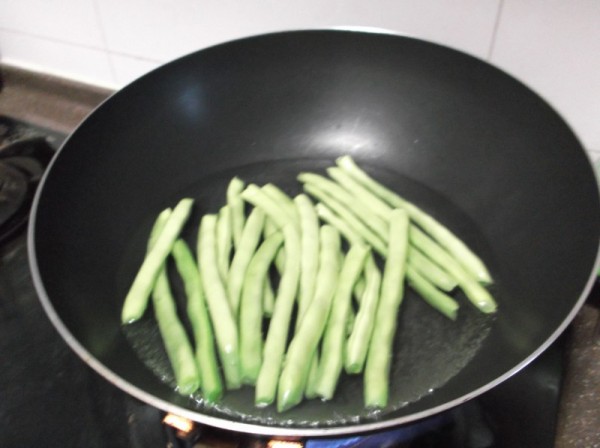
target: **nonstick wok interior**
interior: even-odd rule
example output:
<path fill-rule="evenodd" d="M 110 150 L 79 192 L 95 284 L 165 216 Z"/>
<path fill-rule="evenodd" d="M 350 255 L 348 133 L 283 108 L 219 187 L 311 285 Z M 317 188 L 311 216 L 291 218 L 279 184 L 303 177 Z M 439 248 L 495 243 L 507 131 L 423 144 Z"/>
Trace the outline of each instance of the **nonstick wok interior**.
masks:
<path fill-rule="evenodd" d="M 38 193 L 30 226 L 30 251 L 32 270 L 41 300 L 61 334 L 80 356 L 116 385 L 150 404 L 217 426 L 251 432 L 317 435 L 352 432 L 404 423 L 440 411 L 483 392 L 525 365 L 564 329 L 586 297 L 597 256 L 600 224 L 597 187 L 590 163 L 572 131 L 543 100 L 506 74 L 470 56 L 422 41 L 392 35 L 336 31 L 304 31 L 259 36 L 210 48 L 167 64 L 118 92 L 87 118 L 59 151 Z M 300 190 L 294 176 L 303 169 L 321 171 L 342 154 L 351 154 L 367 171 L 447 224 L 486 261 L 496 282 L 492 288 L 500 306 L 495 317 L 480 315 L 464 299 L 458 322 L 449 322 L 409 293 L 400 314 L 390 408 L 378 413 L 363 410 L 360 379 L 344 378 L 339 395 L 330 402 L 310 401 L 284 414 L 253 408 L 251 389 L 229 393 L 221 406 L 212 409 L 177 395 L 171 386 L 161 381 L 140 358 L 162 362 L 160 344 L 153 344 L 152 316 L 124 332 L 119 321 L 120 306 L 144 254 L 147 235 L 156 213 L 186 195 L 196 198 L 196 208 L 184 235 L 194 248 L 198 221 L 202 213 L 216 211 L 223 202 L 227 181 L 236 174 L 247 181 L 276 183 L 292 194 Z"/>

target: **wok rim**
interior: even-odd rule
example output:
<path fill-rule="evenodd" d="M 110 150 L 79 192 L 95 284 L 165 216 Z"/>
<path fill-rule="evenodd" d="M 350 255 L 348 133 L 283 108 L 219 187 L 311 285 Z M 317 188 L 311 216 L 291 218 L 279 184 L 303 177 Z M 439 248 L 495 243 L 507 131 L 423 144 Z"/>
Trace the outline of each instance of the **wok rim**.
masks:
<path fill-rule="evenodd" d="M 46 290 L 41 275 L 36 254 L 35 233 L 38 208 L 47 178 L 51 175 L 52 168 L 72 137 L 95 113 L 100 108 L 113 97 L 132 84 L 176 62 L 208 49 L 271 35 L 319 32 L 340 32 L 366 34 L 389 35 L 423 42 L 453 51 L 477 60 L 494 68 L 524 86 L 547 103 L 571 130 L 571 126 L 544 97 L 518 79 L 496 66 L 474 55 L 449 46 L 384 28 L 353 26 L 334 26 L 325 28 L 309 28 L 275 31 L 250 35 L 216 44 L 181 56 L 157 67 L 112 93 L 93 109 L 77 126 L 65 140 L 55 154 L 43 175 L 33 199 L 27 230 L 27 251 L 30 271 L 35 290 L 43 308 L 49 319 L 69 347 L 88 365 L 105 379 L 125 393 L 155 408 L 187 418 L 198 423 L 230 431 L 255 435 L 287 437 L 321 437 L 344 436 L 389 429 L 435 416 L 469 401 L 489 391 L 513 376 L 526 367 L 558 339 L 582 308 L 596 280 L 596 274 L 600 268 L 600 240 L 597 249 L 595 263 L 583 290 L 571 310 L 549 337 L 528 356 L 512 368 L 488 383 L 461 396 L 426 410 L 399 417 L 388 417 L 384 415 L 381 419 L 362 423 L 352 423 L 339 426 L 310 426 L 262 425 L 213 416 L 176 405 L 166 400 L 161 399 L 127 381 L 107 367 L 88 351 L 68 329 L 56 311 Z M 578 139 L 580 149 L 585 153 L 589 164 L 594 168 L 590 156 L 584 149 Z M 599 176 L 594 169 L 595 179 L 599 181 Z"/>

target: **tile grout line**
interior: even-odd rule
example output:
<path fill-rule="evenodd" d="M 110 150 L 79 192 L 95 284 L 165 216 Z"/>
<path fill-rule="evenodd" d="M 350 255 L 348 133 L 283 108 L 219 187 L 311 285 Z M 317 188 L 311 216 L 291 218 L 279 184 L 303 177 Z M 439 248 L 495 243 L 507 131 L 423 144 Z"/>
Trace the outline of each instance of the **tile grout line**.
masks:
<path fill-rule="evenodd" d="M 0 27 L 0 32 L 5 32 L 17 35 L 24 36 L 35 39 L 38 39 L 50 42 L 93 51 L 110 53 L 119 56 L 127 57 L 133 59 L 154 63 L 162 63 L 162 61 L 139 56 L 122 52 L 111 51 L 106 48 L 76 43 L 66 40 L 34 33 L 26 32 L 12 28 Z"/>
<path fill-rule="evenodd" d="M 113 83 L 118 84 L 116 67 L 111 56 L 109 48 L 103 21 L 101 15 L 100 8 L 97 0 L 92 0 L 96 21 L 100 29 L 100 34 L 102 42 L 104 47 L 104 51 L 109 67 L 112 78 Z"/>
<path fill-rule="evenodd" d="M 76 44 L 72 42 L 66 40 L 40 34 L 32 33 L 12 28 L 0 27 L 0 32 L 5 32 L 17 35 L 24 36 L 31 38 L 38 39 L 61 44 L 72 46 L 94 51 L 103 51 L 103 49 L 92 45 L 80 44 Z"/>
<path fill-rule="evenodd" d="M 499 0 L 498 5 L 496 16 L 493 27 L 490 45 L 488 50 L 487 59 L 488 62 L 491 61 L 495 47 L 497 37 L 502 13 L 503 12 L 504 0 Z"/>

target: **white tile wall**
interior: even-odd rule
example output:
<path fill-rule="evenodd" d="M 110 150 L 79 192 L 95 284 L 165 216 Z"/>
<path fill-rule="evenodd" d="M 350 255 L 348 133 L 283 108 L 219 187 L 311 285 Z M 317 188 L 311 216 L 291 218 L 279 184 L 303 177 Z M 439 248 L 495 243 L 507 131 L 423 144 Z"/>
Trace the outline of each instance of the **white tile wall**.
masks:
<path fill-rule="evenodd" d="M 600 22 L 600 0 L 371 0 L 367 2 L 359 0 L 139 0 L 0 0 L 0 57 L 3 62 L 53 73 L 96 84 L 118 88 L 165 62 L 195 50 L 231 39 L 271 31 L 339 26 L 358 26 L 382 28 L 444 44 L 472 54 L 499 66 L 525 82 L 555 106 L 576 131 L 587 148 L 596 152 L 600 151 Z"/>
<path fill-rule="evenodd" d="M 492 29 L 498 6 L 498 0 L 371 0 L 367 2 L 356 0 L 325 1 L 321 0 L 284 1 L 270 0 L 180 0 L 176 3 L 166 0 L 99 0 L 98 5 L 109 49 L 120 53 L 143 56 L 150 59 L 167 60 L 213 44 L 249 35 L 278 30 L 353 25 L 385 28 L 446 43 L 476 54 L 485 56 L 491 43 Z"/>
<path fill-rule="evenodd" d="M 24 33 L 11 32 L 0 29 L 0 56 L 2 61 L 7 63 L 21 66 L 29 69 L 46 71 L 61 76 L 70 77 L 93 84 L 106 85 L 110 84 L 113 76 L 108 56 L 105 50 L 86 47 L 48 38 L 42 38 Z"/>
<path fill-rule="evenodd" d="M 274 0 L 89 0 L 0 0 L 0 30 L 4 36 L 0 43 L 0 54 L 4 62 L 38 68 L 43 71 L 66 73 L 75 78 L 116 87 L 124 85 L 157 65 L 210 45 L 245 36 L 279 30 L 341 26 L 358 26 L 382 28 L 430 40 L 460 49 L 483 58 L 488 54 L 492 41 L 494 25 L 500 0 L 373 0 L 366 2 L 359 0 L 294 0 L 282 2 Z M 26 52 L 22 53 L 9 41 L 26 38 L 41 45 L 47 41 L 96 51 L 101 64 L 106 65 L 108 59 L 108 68 L 90 79 L 89 72 L 76 70 L 69 54 L 50 62 L 47 57 Z"/>
<path fill-rule="evenodd" d="M 490 60 L 522 80 L 560 111 L 588 149 L 600 150 L 600 0 L 504 0 L 497 33 Z"/>
<path fill-rule="evenodd" d="M 96 11 L 94 0 L 0 0 L 0 29 L 7 31 L 11 30 L 42 38 L 48 38 L 82 46 L 99 48 L 103 46 L 102 32 Z"/>
<path fill-rule="evenodd" d="M 127 84 L 144 74 L 160 66 L 162 63 L 156 60 L 151 60 L 141 57 L 134 57 L 113 53 L 109 53 L 110 61 L 114 71 L 114 81 L 117 86 L 122 86 Z"/>

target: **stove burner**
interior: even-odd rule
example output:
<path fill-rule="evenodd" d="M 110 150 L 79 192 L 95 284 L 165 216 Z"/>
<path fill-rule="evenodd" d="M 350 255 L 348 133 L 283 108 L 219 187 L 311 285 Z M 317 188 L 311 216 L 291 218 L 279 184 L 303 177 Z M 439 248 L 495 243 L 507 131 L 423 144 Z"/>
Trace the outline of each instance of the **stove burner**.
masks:
<path fill-rule="evenodd" d="M 5 163 L 0 162 L 0 229 L 2 229 L 19 210 L 23 205 L 26 196 L 28 183 L 25 175 L 15 168 Z"/>
<path fill-rule="evenodd" d="M 28 219 L 31 204 L 35 191 L 45 169 L 54 154 L 54 150 L 43 137 L 36 137 L 25 140 L 14 142 L 0 149 L 0 244 L 6 241 L 22 229 Z M 3 128 L 0 121 L 0 132 Z"/>
<path fill-rule="evenodd" d="M 5 147 L 17 142 L 39 138 L 45 139 L 53 148 L 58 148 L 66 137 L 61 133 L 57 132 L 15 119 L 6 116 L 0 115 L 0 152 L 4 151 Z"/>

